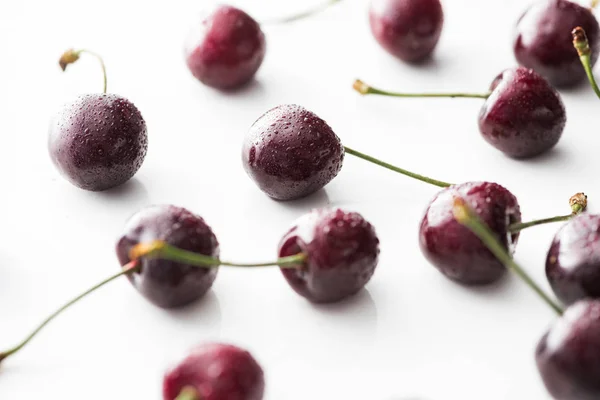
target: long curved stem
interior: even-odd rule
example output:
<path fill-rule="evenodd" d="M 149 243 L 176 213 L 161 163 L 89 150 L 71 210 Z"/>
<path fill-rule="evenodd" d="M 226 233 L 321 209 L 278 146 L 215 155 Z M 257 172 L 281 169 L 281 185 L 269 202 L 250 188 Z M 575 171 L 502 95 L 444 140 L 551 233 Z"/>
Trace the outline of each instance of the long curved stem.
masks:
<path fill-rule="evenodd" d="M 107 76 L 106 67 L 102 57 L 98 54 L 92 51 L 84 49 L 76 50 L 70 49 L 63 54 L 59 60 L 59 64 L 62 70 L 65 71 L 68 65 L 76 62 L 79 58 L 82 53 L 86 53 L 95 57 L 99 62 L 101 66 L 103 75 L 103 93 L 107 93 Z"/>
<path fill-rule="evenodd" d="M 317 6 L 313 8 L 292 16 L 276 19 L 262 21 L 262 24 L 284 24 L 293 22 L 307 18 L 322 12 L 326 10 L 332 6 L 342 1 L 343 0 L 328 0 Z"/>
<path fill-rule="evenodd" d="M 600 90 L 593 74 L 591 60 L 591 51 L 587 37 L 586 33 L 581 27 L 577 27 L 572 31 L 573 41 L 574 46 L 576 49 L 580 58 L 580 60 L 590 83 L 597 96 L 600 98 Z"/>
<path fill-rule="evenodd" d="M 178 248 L 163 241 L 154 241 L 147 243 L 141 243 L 133 247 L 130 253 L 130 259 L 138 259 L 142 257 L 160 258 L 205 268 L 212 268 L 222 266 L 241 267 L 246 268 L 276 266 L 283 268 L 297 268 L 306 261 L 306 255 L 302 253 L 286 257 L 283 257 L 271 262 L 259 263 L 242 263 L 225 261 L 220 259 L 189 251 Z"/>
<path fill-rule="evenodd" d="M 415 98 L 473 98 L 486 99 L 490 96 L 491 92 L 483 93 L 408 93 L 387 91 L 373 87 L 360 80 L 356 80 L 353 85 L 354 90 L 363 95 L 367 95 L 371 94 L 394 97 Z"/>
<path fill-rule="evenodd" d="M 418 174 L 409 171 L 395 166 L 355 150 L 344 145 L 345 152 L 352 155 L 385 168 L 399 173 L 406 176 L 440 187 L 448 187 L 453 185 L 453 184 L 437 180 Z"/>
<path fill-rule="evenodd" d="M 473 212 L 462 198 L 458 197 L 454 201 L 454 206 L 453 210 L 454 216 L 457 221 L 471 230 L 486 246 L 506 267 L 514 272 L 550 307 L 559 315 L 563 314 L 563 309 L 542 290 L 535 282 L 511 257 L 495 237 L 493 233 L 487 225 Z"/>
<path fill-rule="evenodd" d="M 128 264 L 118 273 L 106 279 L 87 290 L 71 300 L 52 313 L 32 332 L 21 342 L 19 344 L 8 350 L 0 353 L 0 363 L 5 359 L 21 350 L 25 346 L 45 327 L 57 317 L 65 311 L 85 297 L 111 282 L 122 276 L 132 273 L 138 269 L 138 261 L 133 261 Z"/>
<path fill-rule="evenodd" d="M 587 209 L 587 196 L 582 191 L 574 195 L 568 200 L 571 208 L 571 213 L 567 215 L 558 216 L 530 221 L 511 224 L 508 229 L 510 233 L 517 233 L 524 229 L 531 227 L 550 223 L 566 221 L 579 214 Z"/>

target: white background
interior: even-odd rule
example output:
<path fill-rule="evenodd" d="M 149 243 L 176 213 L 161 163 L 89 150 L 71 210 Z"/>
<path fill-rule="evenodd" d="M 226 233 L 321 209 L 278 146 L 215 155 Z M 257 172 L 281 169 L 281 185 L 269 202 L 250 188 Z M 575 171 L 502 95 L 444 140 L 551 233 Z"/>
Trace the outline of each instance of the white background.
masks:
<path fill-rule="evenodd" d="M 496 286 L 470 290 L 449 282 L 424 260 L 416 236 L 423 211 L 437 189 L 348 156 L 341 174 L 324 190 L 300 202 L 277 203 L 264 196 L 246 176 L 240 160 L 242 138 L 257 116 L 281 103 L 300 103 L 326 120 L 347 145 L 399 165 L 446 181 L 488 180 L 503 184 L 519 198 L 525 220 L 568 213 L 568 198 L 578 190 L 589 194 L 591 212 L 597 211 L 600 194 L 598 187 L 598 100 L 587 85 L 562 93 L 568 112 L 568 125 L 556 150 L 530 161 L 513 161 L 482 141 L 476 126 L 481 100 L 362 98 L 350 88 L 355 77 L 393 90 L 484 91 L 501 70 L 514 65 L 511 47 L 512 27 L 527 3 L 521 0 L 445 0 L 446 24 L 433 62 L 413 68 L 390 57 L 373 40 L 367 22 L 367 1 L 347 1 L 314 18 L 286 26 L 266 26 L 268 54 L 255 82 L 237 94 L 223 94 L 202 86 L 189 74 L 181 55 L 185 35 L 206 1 L 84 1 L 2 1 L 0 5 L 0 347 L 15 344 L 52 310 L 77 293 L 119 270 L 113 247 L 127 218 L 146 204 L 167 203 L 183 206 L 203 216 L 218 235 L 224 258 L 245 261 L 274 260 L 277 243 L 294 219 L 316 206 L 333 205 L 359 210 L 377 228 L 381 241 L 381 262 L 367 290 L 345 303 L 315 307 L 294 293 L 276 269 L 241 271 L 222 268 L 211 292 L 194 306 L 170 313 L 148 304 L 124 278 L 87 299 L 50 325 L 28 348 L 5 362 L 0 371 L 0 399 L 161 399 L 162 373 L 196 344 L 212 340 L 235 343 L 249 349 L 266 369 L 267 400 L 345 399 L 391 400 L 412 397 L 424 400 L 548 399 L 534 364 L 534 346 L 555 316 L 512 275 Z M 68 184 L 51 165 L 46 146 L 49 118 L 76 94 L 101 90 L 100 70 L 94 58 L 84 57 L 64 75 L 57 65 L 58 56 L 68 47 L 87 48 L 103 54 L 108 68 L 109 90 L 131 99 L 145 116 L 149 131 L 149 153 L 141 170 L 128 185 L 103 193 L 84 192 Z M 547 288 L 543 270 L 547 250 L 558 225 L 535 228 L 523 233 L 515 257 Z M 304 10 L 319 1 L 243 0 L 234 2 L 259 20 Z"/>

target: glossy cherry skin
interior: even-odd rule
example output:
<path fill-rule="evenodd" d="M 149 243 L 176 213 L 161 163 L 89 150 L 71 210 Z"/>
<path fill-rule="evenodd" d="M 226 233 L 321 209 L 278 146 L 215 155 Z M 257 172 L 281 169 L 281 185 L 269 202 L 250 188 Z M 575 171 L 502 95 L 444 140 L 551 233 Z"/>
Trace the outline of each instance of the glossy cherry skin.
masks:
<path fill-rule="evenodd" d="M 314 303 L 330 303 L 339 301 L 355 294 L 363 288 L 371 278 L 377 266 L 379 255 L 379 240 L 372 225 L 356 212 L 346 212 L 339 209 L 320 209 L 313 211 L 297 220 L 291 229 L 284 235 L 279 245 L 279 258 L 303 253 L 308 257 L 304 264 L 295 268 L 281 268 L 282 273 L 289 284 L 297 293 Z"/>
<path fill-rule="evenodd" d="M 566 110 L 558 92 L 543 78 L 533 71 L 522 67 L 504 70 L 494 81 L 490 88 L 491 94 L 482 107 L 479 117 L 479 128 L 484 139 L 493 146 L 507 155 L 514 158 L 528 158 L 544 153 L 556 145 L 561 137 L 566 123 Z"/>
<path fill-rule="evenodd" d="M 470 182 L 448 187 L 439 192 L 429 205 L 421 222 L 419 236 L 420 247 L 426 258 L 443 274 L 450 279 L 466 285 L 479 285 L 493 283 L 504 275 L 506 268 L 469 229 L 456 221 L 453 212 L 453 203 L 456 196 L 461 196 L 485 224 L 486 223 L 506 250 L 512 255 L 518 239 L 518 234 L 511 234 L 508 230 L 509 225 L 521 221 L 520 207 L 515 196 L 503 187 L 495 183 L 483 182 Z"/>
<path fill-rule="evenodd" d="M 387 52 L 404 61 L 411 62 L 421 61 L 431 55 L 439 40 L 443 28 L 444 16 L 440 0 L 372 0 L 370 5 L 369 18 L 372 33 L 377 41 Z"/>
<path fill-rule="evenodd" d="M 306 196 L 324 187 L 338 174 L 342 167 L 344 156 L 344 149 L 339 138 L 326 122 L 313 113 L 298 105 L 280 105 L 261 116 L 252 126 L 244 139 L 242 157 L 245 170 L 264 193 L 277 200 L 291 200 Z"/>
<path fill-rule="evenodd" d="M 73 102 L 65 106 L 52 121 L 49 132 L 48 148 L 53 163 L 65 178 L 77 187 L 92 191 L 100 191 L 121 185 L 134 176 L 141 166 L 147 153 L 148 141 L 146 124 L 140 112 L 128 99 L 112 94 L 88 94 L 79 97 Z"/>
<path fill-rule="evenodd" d="M 132 247 L 140 243 L 147 243 L 157 240 L 161 240 L 173 246 L 186 250 L 218 258 L 219 254 L 219 244 L 212 230 L 202 218 L 183 208 L 170 205 L 157 205 L 144 208 L 133 216 L 127 223 L 116 247 L 117 256 L 122 266 L 131 261 L 129 254 Z M 185 306 L 201 298 L 210 289 L 217 275 L 217 268 L 202 268 L 162 259 L 147 259 L 142 256 L 140 271 L 127 276 L 133 285 L 144 297 L 157 306 L 164 308 L 176 308 Z"/>
<path fill-rule="evenodd" d="M 565 304 L 572 304 L 579 300 L 586 298 L 600 298 L 600 215 L 581 214 L 575 217 L 561 227 L 554 238 L 548 253 L 546 263 L 546 274 L 549 282 L 556 296 Z"/>
<path fill-rule="evenodd" d="M 239 88 L 250 81 L 255 75 L 262 63 L 266 52 L 265 36 L 257 22 L 244 11 L 228 5 L 219 5 L 210 11 L 201 22 L 189 35 L 185 47 L 185 55 L 188 68 L 196 78 L 206 85 L 217 89 L 226 90 Z"/>
<path fill-rule="evenodd" d="M 249 352 L 232 345 L 216 343 L 210 343 L 195 348 L 187 358 L 166 373 L 163 382 L 163 400 L 175 400 L 184 388 L 188 387 L 196 390 L 201 400 L 263 400 L 265 383 L 263 370 Z"/>
<path fill-rule="evenodd" d="M 595 400 L 600 398 L 600 302 L 596 300 L 583 300 L 570 306 L 560 318 L 556 320 L 549 330 L 541 339 L 536 350 L 536 360 L 539 372 L 548 391 L 557 400 Z"/>
<path fill-rule="evenodd" d="M 554 86 L 571 86 L 584 80 L 587 75 L 582 67 L 576 50 L 573 46 L 572 30 L 577 27 L 581 27 L 586 31 L 592 51 L 592 66 L 596 63 L 600 49 L 600 27 L 595 17 L 590 9 L 567 0 L 543 0 L 531 6 L 518 21 L 513 46 L 515 56 L 520 65 L 533 69 L 551 82 Z"/>

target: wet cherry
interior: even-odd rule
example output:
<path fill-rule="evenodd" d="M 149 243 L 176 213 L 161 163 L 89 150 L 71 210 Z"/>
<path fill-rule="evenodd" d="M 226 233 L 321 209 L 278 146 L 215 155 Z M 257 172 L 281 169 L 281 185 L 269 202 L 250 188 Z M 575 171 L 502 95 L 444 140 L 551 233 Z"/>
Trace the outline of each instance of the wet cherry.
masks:
<path fill-rule="evenodd" d="M 487 142 L 508 156 L 515 158 L 529 158 L 545 152 L 554 147 L 561 137 L 566 123 L 566 111 L 559 94 L 544 78 L 532 70 L 519 67 L 505 70 L 493 80 L 489 93 L 425 93 L 421 94 L 389 92 L 372 87 L 359 80 L 355 82 L 354 87 L 360 94 L 372 94 L 396 97 L 456 97 L 485 99 L 478 118 L 480 133 Z"/>
<path fill-rule="evenodd" d="M 178 248 L 216 258 L 219 256 L 219 244 L 211 229 L 202 218 L 183 208 L 167 205 L 157 205 L 142 209 L 129 220 L 116 246 L 117 257 L 122 266 L 131 261 L 131 250 L 138 244 L 159 240 Z M 155 305 L 165 308 L 171 308 L 182 307 L 199 299 L 210 289 L 217 275 L 217 268 L 202 268 L 181 262 L 171 261 L 165 259 L 141 257 L 139 271 L 128 275 L 129 280 L 140 293 Z"/>
<path fill-rule="evenodd" d="M 600 27 L 590 8 L 586 8 L 568 0 L 545 0 L 534 4 L 522 15 L 517 24 L 513 47 L 515 56 L 519 64 L 534 70 L 546 78 L 555 86 L 570 86 L 585 80 L 585 72 L 581 67 L 577 54 L 571 43 L 571 31 L 576 27 L 580 26 L 587 32 L 592 50 L 592 66 L 597 60 L 600 49 Z"/>
<path fill-rule="evenodd" d="M 377 266 L 379 254 L 379 241 L 373 226 L 359 214 L 338 209 L 322 209 L 313 211 L 297 220 L 279 243 L 279 257 L 285 257 L 300 253 L 307 255 L 304 263 L 296 268 L 282 268 L 281 270 L 286 280 L 297 293 L 313 302 L 320 303 L 329 303 L 338 301 L 353 295 L 362 289 L 371 278 Z"/>
<path fill-rule="evenodd" d="M 298 105 L 282 105 L 268 111 L 254 123 L 244 138 L 242 156 L 245 169 L 248 174 L 267 195 L 278 200 L 290 200 L 300 198 L 319 190 L 332 180 L 341 169 L 344 157 L 344 149 L 339 138 L 326 122 L 313 113 Z"/>
<path fill-rule="evenodd" d="M 163 400 L 259 400 L 263 399 L 265 383 L 263 370 L 250 353 L 238 347 L 229 344 L 211 343 L 196 347 L 183 361 L 166 373 L 163 382 Z"/>
<path fill-rule="evenodd" d="M 372 33 L 380 45 L 393 56 L 408 62 L 417 62 L 429 56 L 435 48 L 438 42 L 443 28 L 444 16 L 440 0 L 372 0 L 370 5 L 369 18 Z"/>
<path fill-rule="evenodd" d="M 49 153 L 54 164 L 64 177 L 76 186 L 86 190 L 101 191 L 121 185 L 134 176 L 141 166 L 147 153 L 148 141 L 146 124 L 139 110 L 128 100 L 118 95 L 102 93 L 83 95 L 64 107 L 55 117 L 50 126 L 48 143 Z M 68 51 L 61 59 L 61 67 L 65 68 L 69 64 L 76 61 L 82 51 Z M 106 90 L 106 74 L 104 89 Z"/>
<path fill-rule="evenodd" d="M 509 226 L 521 222 L 521 213 L 516 197 L 506 189 L 498 184 L 486 182 L 472 182 L 452 186 L 439 192 L 429 205 L 421 222 L 419 234 L 420 247 L 424 255 L 439 271 L 452 280 L 468 285 L 489 284 L 499 279 L 507 269 L 486 247 L 482 241 L 465 227 L 455 220 L 453 213 L 454 200 L 458 196 L 462 197 L 482 221 L 488 225 L 496 238 L 509 254 L 513 254 L 518 238 L 518 233 L 510 233 Z"/>
<path fill-rule="evenodd" d="M 600 298 L 600 215 L 582 214 L 571 220 L 560 229 L 554 238 L 548 253 L 546 261 L 546 272 L 548 280 L 556 296 L 565 304 L 572 304 L 579 300 L 586 298 Z"/>
<path fill-rule="evenodd" d="M 185 56 L 188 67 L 194 76 L 204 84 L 219 89 L 235 89 L 249 82 L 254 76 L 263 62 L 266 50 L 265 36 L 257 22 L 245 12 L 237 8 L 226 5 L 218 5 L 204 16 L 201 22 L 190 33 L 185 48 Z"/>
<path fill-rule="evenodd" d="M 583 300 L 572 305 L 565 311 L 564 315 L 557 320 L 539 342 L 536 351 L 536 362 L 544 384 L 554 399 L 559 400 L 594 400 L 600 398 L 600 302 L 596 300 Z"/>

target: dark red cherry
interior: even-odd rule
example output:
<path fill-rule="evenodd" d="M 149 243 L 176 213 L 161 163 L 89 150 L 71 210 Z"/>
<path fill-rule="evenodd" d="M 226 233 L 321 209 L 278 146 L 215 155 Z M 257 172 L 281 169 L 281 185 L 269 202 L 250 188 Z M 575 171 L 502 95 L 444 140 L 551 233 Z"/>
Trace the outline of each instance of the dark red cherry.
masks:
<path fill-rule="evenodd" d="M 546 78 L 555 86 L 569 86 L 582 81 L 587 77 L 581 65 L 577 52 L 573 46 L 571 33 L 574 28 L 581 27 L 586 31 L 592 51 L 592 66 L 597 61 L 600 48 L 600 27 L 595 17 L 590 9 L 567 0 L 544 0 L 533 5 L 522 15 L 517 24 L 513 47 L 515 56 L 519 64 L 534 70 Z"/>
<path fill-rule="evenodd" d="M 158 205 L 144 208 L 133 216 L 127 223 L 123 233 L 116 246 L 116 251 L 120 264 L 124 265 L 130 262 L 129 252 L 135 245 L 160 240 L 178 248 L 218 258 L 219 254 L 219 244 L 212 230 L 202 218 L 183 208 L 167 205 Z M 212 285 L 217 275 L 217 268 L 202 268 L 162 259 L 147 259 L 142 256 L 140 271 L 128 275 L 129 280 L 138 291 L 151 302 L 159 307 L 168 308 L 181 307 L 193 302 L 202 297 Z"/>
<path fill-rule="evenodd" d="M 482 221 L 486 223 L 509 253 L 513 254 L 519 234 L 511 234 L 508 229 L 510 224 L 521 222 L 521 213 L 516 197 L 505 188 L 495 183 L 483 182 L 471 182 L 448 187 L 439 192 L 429 205 L 421 222 L 419 238 L 421 250 L 425 256 L 439 271 L 452 280 L 468 285 L 488 284 L 498 280 L 505 272 L 505 267 L 469 229 L 455 220 L 453 212 L 454 200 L 456 196 L 461 196 Z"/>
<path fill-rule="evenodd" d="M 442 31 L 444 19 L 443 9 L 440 0 L 372 0 L 370 6 L 369 19 L 372 33 L 381 46 L 391 54 L 400 59 L 409 62 L 414 62 L 422 60 L 430 55 L 436 47 Z"/>
<path fill-rule="evenodd" d="M 254 180 L 261 190 L 271 197 L 278 200 L 290 200 L 300 198 L 319 190 L 332 180 L 341 170 L 344 157 L 344 149 L 339 138 L 326 122 L 313 113 L 298 105 L 280 105 L 261 116 L 252 126 L 244 139 L 242 155 L 244 167 L 249 176 Z"/>
<path fill-rule="evenodd" d="M 554 238 L 547 256 L 546 265 L 546 272 L 548 280 L 556 296 L 565 304 L 571 304 L 585 298 L 600 298 L 600 215 L 582 214 L 573 218 L 563 226 L 560 229 Z"/>
<path fill-rule="evenodd" d="M 163 382 L 163 400 L 175 400 L 184 390 L 188 390 L 195 395 L 198 400 L 262 400 L 265 386 L 263 370 L 249 352 L 232 345 L 215 343 L 200 346 L 194 349 L 189 356 L 171 370 L 166 373 Z"/>
<path fill-rule="evenodd" d="M 101 191 L 120 185 L 132 178 L 141 166 L 147 153 L 148 141 L 146 124 L 141 114 L 134 104 L 122 97 L 112 94 L 87 94 L 79 97 L 73 102 L 65 106 L 57 115 L 50 126 L 48 146 L 52 161 L 64 177 L 76 186 L 86 190 Z"/>
<path fill-rule="evenodd" d="M 219 5 L 209 12 L 195 29 L 190 34 L 186 43 L 185 54 L 188 67 L 194 76 L 204 84 L 219 89 L 235 89 L 249 82 L 255 75 L 262 63 L 265 55 L 266 47 L 265 37 L 258 23 L 242 10 L 226 5 Z"/>
<path fill-rule="evenodd" d="M 507 155 L 516 158 L 526 158 L 538 155 L 554 147 L 559 140 L 566 124 L 566 113 L 564 105 L 557 91 L 543 78 L 534 71 L 520 67 L 506 70 L 495 79 L 490 88 L 492 92 L 485 102 L 480 112 L 479 119 L 479 126 L 481 134 L 486 141 Z"/>
<path fill-rule="evenodd" d="M 536 360 L 539 372 L 547 389 L 555 400 L 593 400 L 600 399 L 600 302 L 596 300 L 585 300 L 576 303 L 569 307 L 542 338 L 537 347 L 536 354 Z"/>
<path fill-rule="evenodd" d="M 284 257 L 303 253 L 308 257 L 304 265 L 296 268 L 282 268 L 281 270 L 286 280 L 297 293 L 313 302 L 320 303 L 329 303 L 339 301 L 360 291 L 370 280 L 378 263 L 379 251 L 379 241 L 373 226 L 359 214 L 354 212 L 346 212 L 339 209 L 321 209 L 313 211 L 297 220 L 294 225 L 282 239 L 279 246 L 279 256 Z"/>

